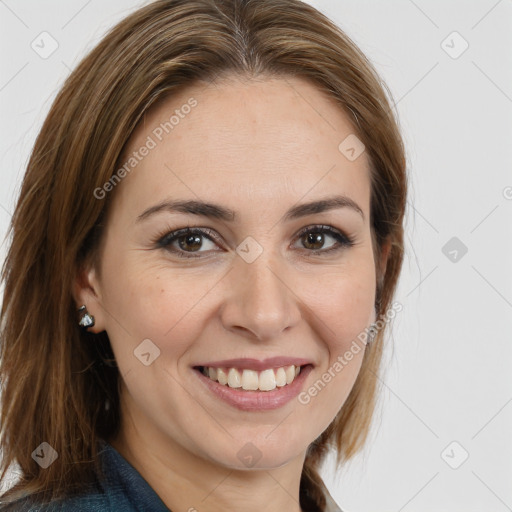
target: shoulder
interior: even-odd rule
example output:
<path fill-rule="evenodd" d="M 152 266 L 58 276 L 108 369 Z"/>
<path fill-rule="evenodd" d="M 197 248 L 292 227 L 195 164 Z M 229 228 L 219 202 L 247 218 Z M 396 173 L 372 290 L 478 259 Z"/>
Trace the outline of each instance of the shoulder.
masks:
<path fill-rule="evenodd" d="M 98 458 L 102 469 L 101 474 L 97 472 L 95 481 L 84 485 L 78 492 L 74 492 L 59 500 L 46 503 L 37 500 L 37 496 L 28 495 L 11 504 L 0 504 L 0 512 L 119 512 L 134 512 L 142 510 L 147 510 L 153 512 L 170 512 L 160 498 L 133 466 L 108 442 L 101 440 L 99 444 Z"/>
<path fill-rule="evenodd" d="M 103 479 L 96 475 L 96 481 L 85 484 L 81 489 L 49 503 L 42 501 L 37 494 L 29 494 L 10 503 L 0 503 L 0 512 L 111 512 L 124 511 L 129 512 L 138 510 L 137 493 L 143 491 L 145 483 L 137 473 L 116 451 L 111 445 L 103 441 L 100 444 L 99 457 L 103 470 Z"/>
<path fill-rule="evenodd" d="M 13 503 L 0 505 L 0 512 L 117 512 L 122 510 L 124 512 L 131 512 L 137 510 L 134 505 L 121 486 L 113 486 L 104 488 L 88 486 L 79 494 L 64 497 L 49 503 L 44 503 L 39 500 L 33 494 L 19 499 Z"/>
<path fill-rule="evenodd" d="M 0 505 L 0 512 L 90 512 L 114 511 L 109 502 L 106 496 L 98 494 L 89 494 L 78 497 L 67 498 L 46 504 L 42 504 L 32 497 L 23 498 L 9 504 Z"/>
<path fill-rule="evenodd" d="M 104 488 L 96 482 L 86 484 L 78 491 L 48 502 L 41 499 L 40 495 L 36 494 L 29 494 L 11 503 L 0 503 L 0 512 L 89 512 L 103 512 L 120 510 L 116 505 L 126 505 L 120 503 L 119 496 Z M 124 510 L 131 510 L 130 506 L 121 509 Z"/>

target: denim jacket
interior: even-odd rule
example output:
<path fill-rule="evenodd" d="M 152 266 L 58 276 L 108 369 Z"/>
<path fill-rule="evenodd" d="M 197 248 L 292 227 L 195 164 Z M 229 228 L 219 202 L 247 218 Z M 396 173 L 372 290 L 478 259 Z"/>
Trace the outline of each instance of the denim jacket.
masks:
<path fill-rule="evenodd" d="M 82 495 L 68 498 L 45 505 L 37 504 L 30 496 L 21 499 L 10 505 L 0 505 L 0 512 L 131 512 L 170 512 L 170 510 L 134 467 L 126 461 L 116 449 L 106 441 L 101 441 L 99 455 L 106 479 L 91 487 Z M 328 494 L 326 512 L 342 512 Z"/>
<path fill-rule="evenodd" d="M 99 455 L 106 479 L 88 488 L 85 494 L 72 497 L 45 505 L 38 504 L 29 496 L 4 509 L 4 506 L 0 506 L 0 512 L 6 511 L 27 512 L 139 512 L 170 512 L 157 494 L 142 477 L 134 467 L 130 465 L 112 445 L 105 441 L 101 441 Z"/>

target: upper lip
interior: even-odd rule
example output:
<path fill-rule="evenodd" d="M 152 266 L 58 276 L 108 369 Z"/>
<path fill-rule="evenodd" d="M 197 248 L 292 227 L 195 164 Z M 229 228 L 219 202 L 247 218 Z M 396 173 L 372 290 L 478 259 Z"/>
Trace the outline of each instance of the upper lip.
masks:
<path fill-rule="evenodd" d="M 261 360 L 250 358 L 242 358 L 221 360 L 201 363 L 193 366 L 200 366 L 220 368 L 237 368 L 248 369 L 258 371 L 262 371 L 266 369 L 292 365 L 301 366 L 312 364 L 311 360 L 300 358 L 280 356 L 277 356 Z"/>

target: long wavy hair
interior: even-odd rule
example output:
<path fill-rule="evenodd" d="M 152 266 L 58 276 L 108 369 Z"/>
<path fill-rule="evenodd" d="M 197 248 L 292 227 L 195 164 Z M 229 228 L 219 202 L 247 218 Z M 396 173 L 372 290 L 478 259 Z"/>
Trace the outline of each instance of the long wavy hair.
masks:
<path fill-rule="evenodd" d="M 1 483 L 15 465 L 20 480 L 0 497 L 5 504 L 21 496 L 35 495 L 44 503 L 67 495 L 97 475 L 98 440 L 115 438 L 120 425 L 119 392 L 120 377 L 106 332 L 94 334 L 79 330 L 71 287 L 83 262 L 95 260 L 113 191 L 102 199 L 93 199 L 93 192 L 109 180 L 118 168 L 123 148 L 146 111 L 158 101 L 198 81 L 210 81 L 222 75 L 297 77 L 305 78 L 332 98 L 353 122 L 354 131 L 365 145 L 370 164 L 371 193 L 370 206 L 373 247 L 376 263 L 386 242 L 392 244 L 385 273 L 377 269 L 376 292 L 379 314 L 390 308 L 403 260 L 403 225 L 407 188 L 405 152 L 398 124 L 391 107 L 391 93 L 363 53 L 340 28 L 312 6 L 297 0 L 159 0 L 142 7 L 116 25 L 71 73 L 54 101 L 33 148 L 10 227 L 10 247 L 1 273 L 4 290 L 0 328 L 1 439 Z M 338 465 L 350 459 L 362 448 L 368 436 L 379 390 L 377 383 L 386 327 L 365 350 L 361 370 L 347 399 L 330 426 L 308 448 L 301 479 L 300 504 L 304 510 L 324 510 L 326 499 L 319 468 L 330 448 L 336 449 Z M 58 452 L 58 458 L 45 470 L 30 455 L 43 442 L 47 442 Z"/>

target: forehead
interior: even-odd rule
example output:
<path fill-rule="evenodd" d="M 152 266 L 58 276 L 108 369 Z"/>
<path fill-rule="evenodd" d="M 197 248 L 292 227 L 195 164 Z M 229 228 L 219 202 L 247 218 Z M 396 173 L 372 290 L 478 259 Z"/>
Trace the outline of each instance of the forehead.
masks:
<path fill-rule="evenodd" d="M 366 208 L 369 184 L 368 162 L 365 153 L 351 162 L 340 149 L 340 143 L 354 135 L 355 131 L 350 119 L 336 102 L 312 83 L 299 78 L 283 77 L 251 80 L 228 78 L 212 83 L 195 84 L 159 102 L 147 112 L 130 138 L 122 157 L 122 162 L 136 164 L 123 185 L 123 195 L 133 192 L 141 204 L 179 190 L 179 196 L 218 197 L 220 201 L 228 193 L 237 197 L 266 202 L 276 199 L 295 202 L 307 193 L 316 194 L 338 192 L 358 196 L 362 208 Z M 133 154 L 142 152 L 146 155 L 135 162 Z M 145 146 L 151 149 L 141 151 Z"/>

